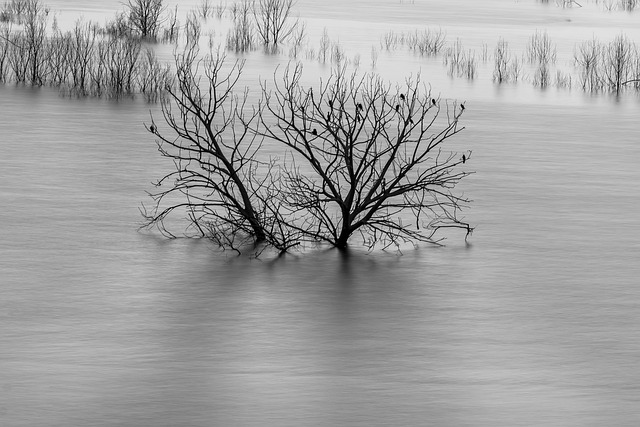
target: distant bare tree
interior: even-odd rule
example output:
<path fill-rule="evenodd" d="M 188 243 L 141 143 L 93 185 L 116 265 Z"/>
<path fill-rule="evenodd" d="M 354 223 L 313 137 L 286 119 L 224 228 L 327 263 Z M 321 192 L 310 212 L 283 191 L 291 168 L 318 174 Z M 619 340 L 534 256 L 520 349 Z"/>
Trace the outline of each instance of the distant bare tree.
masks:
<path fill-rule="evenodd" d="M 295 4 L 295 0 L 257 0 L 254 4 L 254 14 L 257 33 L 259 38 L 266 49 L 276 49 L 278 45 L 287 39 L 296 28 L 299 20 L 291 21 L 291 17 L 292 9 Z"/>
<path fill-rule="evenodd" d="M 164 8 L 162 0 L 128 0 L 127 4 L 129 24 L 134 30 L 138 32 L 139 36 L 146 39 L 156 39 L 162 19 L 161 18 Z"/>
<path fill-rule="evenodd" d="M 241 0 L 233 5 L 231 12 L 232 12 L 233 24 L 227 35 L 227 49 L 237 52 L 244 52 L 250 50 L 254 47 L 254 24 L 251 18 L 252 3 L 248 0 Z"/>
<path fill-rule="evenodd" d="M 509 66 L 511 62 L 511 54 L 509 50 L 508 44 L 505 40 L 501 38 L 498 42 L 496 47 L 494 51 L 494 67 L 493 80 L 498 83 L 508 82 L 510 79 L 510 70 Z"/>
<path fill-rule="evenodd" d="M 10 51 L 11 35 L 11 30 L 9 26 L 4 26 L 0 25 L 0 82 L 4 82 L 7 78 L 8 71 L 9 65 L 9 61 L 11 50 Z"/>
<path fill-rule="evenodd" d="M 17 82 L 29 83 L 33 85 L 42 85 L 47 77 L 47 39 L 46 32 L 48 11 L 39 0 L 25 0 L 20 2 L 21 6 L 17 7 L 19 19 L 23 29 L 16 31 L 5 30 L 2 38 L 14 48 L 5 54 L 13 70 L 14 77 Z"/>
<path fill-rule="evenodd" d="M 630 41 L 625 35 L 619 35 L 605 48 L 603 62 L 603 76 L 606 86 L 612 91 L 618 94 L 623 90 L 625 84 L 630 78 L 632 67 L 637 50 L 635 44 Z"/>
<path fill-rule="evenodd" d="M 584 42 L 577 46 L 574 55 L 574 62 L 580 73 L 579 77 L 581 86 L 585 90 L 594 92 L 599 90 L 602 88 L 603 82 L 599 74 L 599 66 L 603 53 L 603 48 L 599 42 L 595 39 Z"/>

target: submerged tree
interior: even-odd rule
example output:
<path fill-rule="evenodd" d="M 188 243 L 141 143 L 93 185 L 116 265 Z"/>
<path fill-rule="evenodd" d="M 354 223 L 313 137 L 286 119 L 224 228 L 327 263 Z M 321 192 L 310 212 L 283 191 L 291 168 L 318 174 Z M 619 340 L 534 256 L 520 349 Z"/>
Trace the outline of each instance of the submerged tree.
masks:
<path fill-rule="evenodd" d="M 129 24 L 133 30 L 137 32 L 141 38 L 148 39 L 155 39 L 162 21 L 161 16 L 164 11 L 162 0 L 128 0 L 126 4 L 127 8 Z"/>
<path fill-rule="evenodd" d="M 254 25 L 251 18 L 252 4 L 247 0 L 243 0 L 235 4 L 232 9 L 233 25 L 227 35 L 227 49 L 237 52 L 245 52 L 252 49 L 254 45 Z"/>
<path fill-rule="evenodd" d="M 291 15 L 292 9 L 295 4 L 295 0 L 258 0 L 253 4 L 256 30 L 259 38 L 266 49 L 273 50 L 277 49 L 278 45 L 286 40 L 293 32 L 297 28 L 298 20 L 291 22 Z"/>
<path fill-rule="evenodd" d="M 212 54 L 198 61 L 196 47 L 192 44 L 183 54 L 176 57 L 177 88 L 167 88 L 168 95 L 162 102 L 163 118 L 169 129 L 161 128 L 153 119 L 147 130 L 155 135 L 160 153 L 173 161 L 175 169 L 164 176 L 156 183 L 158 191 L 150 194 L 154 202 L 151 207 L 142 207 L 146 227 L 157 226 L 164 235 L 175 237 L 165 224 L 167 219 L 173 212 L 186 212 L 192 229 L 199 236 L 211 238 L 222 246 L 237 249 L 251 243 L 256 244 L 265 242 L 284 252 L 295 243 L 277 221 L 277 210 L 272 206 L 269 190 L 264 188 L 273 181 L 272 164 L 267 160 L 262 162 L 258 153 L 263 143 L 248 129 L 259 113 L 246 105 L 247 93 L 237 96 L 233 91 L 239 79 L 243 64 L 237 61 L 230 65 L 221 54 Z"/>
<path fill-rule="evenodd" d="M 181 213 L 188 218 L 190 235 L 212 238 L 220 246 L 233 249 L 274 247 L 283 253 L 299 243 L 326 243 L 343 250 L 357 233 L 370 249 L 378 244 L 387 247 L 404 243 L 439 242 L 436 232 L 444 228 L 459 228 L 471 234 L 471 226 L 459 218 L 459 211 L 469 200 L 452 192 L 456 184 L 469 173 L 460 168 L 470 157 L 471 151 L 460 155 L 443 147 L 444 143 L 463 129 L 458 124 L 465 105 L 442 106 L 442 102 L 433 98 L 419 78 L 406 80 L 406 86 L 393 88 L 374 74 L 359 78 L 339 69 L 316 91 L 301 84 L 302 66 L 290 67 L 271 92 L 264 83 L 261 102 L 253 106 L 247 104 L 247 88 L 239 95 L 233 93 L 241 74 L 242 62 L 228 64 L 220 53 L 197 60 L 197 48 L 193 45 L 176 58 L 177 80 L 175 89 L 169 88 L 161 109 L 166 127 L 153 121 L 146 128 L 154 134 L 160 153 L 173 161 L 174 168 L 157 182 L 157 191 L 152 193 L 153 205 L 142 210 L 148 227 L 155 226 L 165 235 L 176 237 L 167 225 L 168 217 Z"/>
<path fill-rule="evenodd" d="M 579 80 L 583 90 L 594 92 L 600 90 L 604 84 L 599 74 L 599 64 L 600 64 L 603 51 L 601 44 L 594 38 L 592 40 L 584 42 L 577 46 L 574 55 L 574 61 L 580 73 Z"/>
<path fill-rule="evenodd" d="M 635 44 L 630 41 L 625 35 L 619 35 L 604 49 L 603 76 L 605 84 L 609 89 L 617 94 L 620 94 L 624 86 L 629 79 L 632 73 L 632 66 L 634 61 L 634 57 L 637 51 Z"/>
<path fill-rule="evenodd" d="M 0 71 L 5 74 L 5 60 L 10 67 L 16 82 L 27 83 L 34 85 L 42 85 L 48 72 L 46 65 L 48 50 L 46 34 L 48 11 L 39 0 L 30 0 L 12 4 L 12 8 L 15 12 L 16 18 L 21 25 L 20 30 L 14 31 L 9 27 L 3 26 L 0 36 L 3 40 L 1 46 Z M 0 74 L 0 78 L 5 77 Z"/>
<path fill-rule="evenodd" d="M 298 66 L 286 70 L 282 82 L 276 82 L 273 94 L 264 87 L 265 111 L 261 116 L 261 135 L 286 146 L 293 154 L 282 164 L 284 183 L 279 198 L 288 227 L 292 227 L 307 240 L 326 242 L 338 248 L 346 248 L 353 235 L 358 233 L 369 248 L 379 243 L 386 247 L 409 242 L 439 242 L 435 235 L 439 229 L 452 227 L 464 229 L 467 235 L 472 232 L 471 226 L 458 217 L 459 211 L 469 200 L 451 193 L 456 184 L 469 173 L 458 168 L 470 158 L 470 151 L 461 155 L 443 148 L 444 143 L 463 129 L 457 125 L 465 107 L 461 104 L 446 108 L 446 118 L 441 113 L 441 104 L 418 79 L 407 79 L 406 86 L 393 88 L 375 74 L 357 78 L 355 74 L 347 75 L 344 68 L 339 69 L 316 91 L 303 87 L 301 81 L 302 67 Z"/>

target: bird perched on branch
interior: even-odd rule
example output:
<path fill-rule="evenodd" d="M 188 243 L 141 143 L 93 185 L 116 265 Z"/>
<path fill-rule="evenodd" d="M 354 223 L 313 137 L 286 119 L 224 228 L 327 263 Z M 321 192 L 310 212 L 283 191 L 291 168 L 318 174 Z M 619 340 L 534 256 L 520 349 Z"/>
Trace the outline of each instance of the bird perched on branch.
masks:
<path fill-rule="evenodd" d="M 395 111 L 398 112 L 400 107 L 400 106 L 398 103 L 395 107 Z"/>
<path fill-rule="evenodd" d="M 401 101 L 404 101 L 405 100 L 405 96 L 404 94 L 400 94 L 399 97 Z"/>
<path fill-rule="evenodd" d="M 318 134 L 317 130 L 315 128 L 312 130 L 312 134 L 315 136 L 319 135 Z"/>
<path fill-rule="evenodd" d="M 149 130 L 151 133 L 155 133 L 156 129 L 154 125 L 152 125 L 154 124 L 150 125 Z"/>
<path fill-rule="evenodd" d="M 464 153 L 462 156 L 462 163 L 464 164 L 466 161 L 466 157 Z"/>
<path fill-rule="evenodd" d="M 436 100 L 434 99 L 432 99 L 432 105 L 436 106 Z"/>

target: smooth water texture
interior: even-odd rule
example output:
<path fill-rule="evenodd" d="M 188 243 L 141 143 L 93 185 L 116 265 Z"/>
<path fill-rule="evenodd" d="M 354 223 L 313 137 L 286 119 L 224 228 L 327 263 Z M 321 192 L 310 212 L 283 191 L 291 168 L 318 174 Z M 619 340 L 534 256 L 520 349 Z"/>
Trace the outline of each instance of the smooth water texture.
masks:
<path fill-rule="evenodd" d="M 347 257 L 330 250 L 255 260 L 216 251 L 207 241 L 163 238 L 136 230 L 142 220 L 138 210 L 153 182 L 172 166 L 158 155 L 153 140 L 142 125 L 158 107 L 131 100 L 66 99 L 54 90 L 0 85 L 0 426 L 420 426 L 637 426 L 640 422 L 640 193 L 639 99 L 630 92 L 619 99 L 606 95 L 589 96 L 576 89 L 539 91 L 526 82 L 498 87 L 492 83 L 488 65 L 473 82 L 448 77 L 439 59 L 420 58 L 404 51 L 381 52 L 376 71 L 395 79 L 421 71 L 436 94 L 467 101 L 463 130 L 451 148 L 474 151 L 468 167 L 477 172 L 459 186 L 474 201 L 464 215 L 477 228 L 466 245 L 462 235 L 451 235 L 443 248 L 425 246 L 398 254 L 355 250 Z M 531 1 L 314 2 L 302 0 L 297 5 L 315 43 L 325 26 L 353 54 L 361 52 L 364 70 L 372 47 L 383 33 L 442 25 L 449 41 L 459 38 L 493 46 L 499 35 L 521 47 L 536 29 L 547 28 L 556 38 L 562 66 L 569 67 L 573 44 L 599 34 L 606 40 L 623 29 L 632 36 L 639 27 L 640 14 L 604 13 L 592 1 L 581 8 L 564 9 Z M 47 2 L 69 26 L 80 15 L 103 22 L 121 6 L 115 1 L 86 4 L 62 0 Z M 255 53 L 247 55 L 246 80 L 270 77 L 276 65 L 288 59 Z M 309 81 L 314 82 L 328 68 L 308 60 Z"/>

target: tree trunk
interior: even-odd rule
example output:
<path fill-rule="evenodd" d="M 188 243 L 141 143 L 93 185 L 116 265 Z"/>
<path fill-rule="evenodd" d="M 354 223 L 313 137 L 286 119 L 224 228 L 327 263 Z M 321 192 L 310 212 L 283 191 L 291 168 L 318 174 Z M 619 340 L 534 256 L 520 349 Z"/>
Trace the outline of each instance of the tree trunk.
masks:
<path fill-rule="evenodd" d="M 353 231 L 351 228 L 350 213 L 346 207 L 342 207 L 342 225 L 340 233 L 335 243 L 335 247 L 341 250 L 343 250 L 347 248 L 349 238 Z"/>

